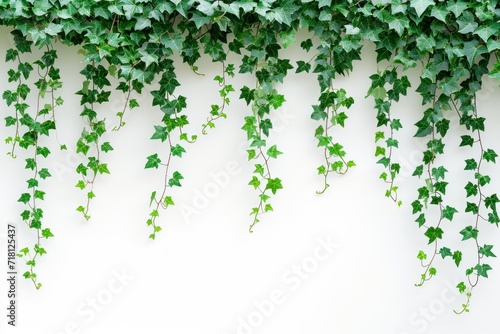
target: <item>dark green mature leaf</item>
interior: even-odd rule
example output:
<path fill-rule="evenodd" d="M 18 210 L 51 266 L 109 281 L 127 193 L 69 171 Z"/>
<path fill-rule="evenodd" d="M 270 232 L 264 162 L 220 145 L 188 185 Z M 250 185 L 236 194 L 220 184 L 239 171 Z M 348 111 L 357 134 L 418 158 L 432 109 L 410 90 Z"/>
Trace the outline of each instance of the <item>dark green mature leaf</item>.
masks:
<path fill-rule="evenodd" d="M 466 207 L 465 212 L 470 212 L 475 215 L 479 212 L 479 208 L 476 203 L 467 202 L 467 203 Z"/>
<path fill-rule="evenodd" d="M 500 200 L 497 196 L 497 194 L 493 194 L 493 195 L 487 197 L 486 196 L 484 200 L 485 206 L 486 208 L 490 208 L 494 210 L 496 210 L 496 204 L 500 202 Z"/>
<path fill-rule="evenodd" d="M 443 209 L 442 213 L 442 217 L 445 219 L 449 219 L 448 220 L 452 221 L 453 219 L 454 214 L 458 212 L 458 210 L 452 207 L 448 206 L 447 206 Z"/>
<path fill-rule="evenodd" d="M 470 136 L 468 135 L 463 135 L 461 136 L 462 140 L 460 146 L 460 147 L 465 146 L 470 146 L 472 147 L 474 143 L 474 139 Z"/>
<path fill-rule="evenodd" d="M 432 227 L 427 228 L 426 232 L 423 234 L 429 238 L 428 244 L 432 243 L 433 242 L 437 239 L 442 239 L 442 236 L 444 232 L 440 227 L 434 227 L 430 226 Z"/>
<path fill-rule="evenodd" d="M 158 167 L 161 162 L 160 158 L 158 158 L 158 154 L 156 153 L 147 157 L 147 163 L 145 164 L 145 168 L 158 168 Z"/>
<path fill-rule="evenodd" d="M 32 196 L 28 193 L 23 193 L 18 200 L 18 202 L 22 202 L 22 203 L 26 204 L 30 201 L 31 197 Z"/>
<path fill-rule="evenodd" d="M 496 162 L 496 160 L 495 160 L 498 156 L 495 151 L 491 149 L 488 149 L 483 152 L 483 157 L 486 161 L 491 162 L 497 163 Z"/>
<path fill-rule="evenodd" d="M 241 90 L 240 99 L 243 98 L 247 104 L 248 105 L 254 98 L 255 89 L 250 89 L 250 88 L 246 86 L 244 86 Z"/>
<path fill-rule="evenodd" d="M 472 159 L 466 159 L 465 161 L 466 165 L 464 169 L 465 170 L 476 170 L 477 166 L 478 166 L 477 163 L 475 159 L 471 158 Z"/>
<path fill-rule="evenodd" d="M 452 258 L 454 261 L 457 267 L 460 265 L 462 258 L 462 252 L 458 251 L 455 251 L 452 256 Z"/>
<path fill-rule="evenodd" d="M 469 181 L 466 185 L 465 187 L 466 193 L 466 197 L 475 196 L 478 194 L 478 185 L 473 183 Z"/>
<path fill-rule="evenodd" d="M 303 61 L 297 61 L 297 66 L 296 73 L 307 72 L 308 74 L 311 68 L 311 64 Z"/>
<path fill-rule="evenodd" d="M 421 211 L 422 211 L 423 207 L 423 205 L 419 202 L 421 201 L 416 200 L 411 203 L 413 209 L 412 213 L 415 214 Z"/>
<path fill-rule="evenodd" d="M 416 176 L 420 177 L 423 173 L 423 165 L 418 165 L 420 166 L 417 166 L 415 170 L 412 175 L 412 176 Z"/>
<path fill-rule="evenodd" d="M 491 178 L 487 175 L 483 175 L 479 173 L 475 173 L 475 178 L 477 179 L 480 186 L 484 186 L 489 183 L 491 182 Z"/>
<path fill-rule="evenodd" d="M 475 228 L 472 226 L 468 226 L 461 231 L 460 230 L 460 234 L 463 236 L 462 241 L 470 239 L 477 239 L 477 238 L 479 231 Z"/>
<path fill-rule="evenodd" d="M 451 257 L 453 255 L 450 249 L 446 247 L 442 247 L 439 251 L 439 252 L 443 259 L 449 256 Z"/>
<path fill-rule="evenodd" d="M 414 221 L 418 223 L 419 227 L 422 227 L 425 223 L 426 221 L 425 216 L 422 212 L 417 219 Z"/>
<path fill-rule="evenodd" d="M 432 133 L 433 128 L 432 127 L 430 123 L 426 120 L 422 120 L 414 124 L 416 125 L 418 129 L 415 135 L 413 136 L 418 137 L 424 137 Z"/>

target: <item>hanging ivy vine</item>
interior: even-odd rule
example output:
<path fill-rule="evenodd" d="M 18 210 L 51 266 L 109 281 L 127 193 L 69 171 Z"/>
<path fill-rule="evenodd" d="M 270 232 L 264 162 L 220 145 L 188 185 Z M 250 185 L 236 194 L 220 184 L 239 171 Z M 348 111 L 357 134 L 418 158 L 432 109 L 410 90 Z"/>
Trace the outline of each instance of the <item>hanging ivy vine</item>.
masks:
<path fill-rule="evenodd" d="M 125 95 L 125 102 L 118 114 L 118 130 L 124 126 L 124 113 L 140 105 L 134 97 L 142 94 L 145 86 L 156 84 L 150 92 L 153 106 L 159 110 L 159 120 L 150 137 L 167 145 L 162 152 L 149 152 L 145 159 L 144 169 L 163 169 L 163 179 L 149 197 L 151 212 L 145 223 L 152 229 L 150 238 L 154 239 L 161 228 L 160 211 L 174 205 L 171 189 L 182 186 L 183 175 L 176 167 L 176 161 L 198 137 L 183 130 L 190 120 L 186 110 L 188 97 L 177 93 L 178 82 L 173 59 L 179 57 L 197 73 L 197 61 L 205 54 L 221 67 L 214 81 L 219 85 L 220 103 L 207 107 L 208 116 L 199 132 L 205 134 L 225 117 L 234 89 L 230 80 L 238 74 L 254 75 L 254 87 L 244 86 L 238 94 L 249 107 L 241 125 L 248 138 L 248 159 L 255 167 L 248 184 L 257 192 L 256 204 L 250 204 L 250 233 L 266 212 L 272 212 L 271 197 L 286 187 L 272 163 L 283 153 L 276 145 L 268 146 L 267 139 L 273 126 L 270 115 L 287 101 L 277 88 L 292 70 L 316 76 L 318 81 L 318 103 L 311 106 L 311 120 L 319 122 L 314 134 L 325 160 L 316 170 L 324 182 L 319 194 L 327 190 L 332 174 L 343 174 L 356 165 L 334 135 L 336 126 L 346 127 L 347 111 L 356 103 L 346 90 L 338 85 L 336 78 L 347 75 L 361 58 L 363 44 L 374 43 L 378 73 L 369 74 L 371 85 L 366 96 L 373 98 L 378 129 L 374 135 L 375 154 L 381 167 L 380 179 L 389 185 L 385 194 L 400 206 L 398 178 L 401 167 L 393 152 L 399 148 L 398 131 L 404 126 L 391 107 L 412 88 L 405 71 L 420 67 L 420 83 L 414 89 L 422 98 L 421 116 L 414 136 L 428 139 L 421 162 L 412 174 L 422 181 L 411 207 L 427 246 L 417 253 L 424 271 L 416 285 L 422 285 L 438 273 L 439 260 L 450 259 L 465 275 L 456 288 L 464 295 L 464 303 L 457 313 L 468 311 L 473 290 L 481 279 L 487 278 L 491 269 L 487 259 L 495 256 L 492 245 L 482 244 L 480 231 L 485 224 L 498 224 L 500 220 L 497 210 L 498 196 L 489 186 L 491 178 L 482 167 L 496 163 L 497 153 L 483 137 L 487 122 L 476 102 L 476 94 L 481 90 L 484 76 L 500 80 L 498 53 L 500 49 L 500 7 L 498 1 L 378 0 L 364 1 L 342 0 L 261 0 L 257 1 L 155 0 L 78 1 L 60 0 L 0 0 L 0 24 L 11 28 L 13 46 L 5 53 L 6 75 L 13 88 L 2 91 L 2 96 L 11 113 L 4 116 L 9 156 L 16 158 L 19 149 L 26 150 L 25 168 L 29 173 L 26 189 L 16 200 L 24 205 L 20 212 L 21 219 L 36 236 L 34 244 L 21 249 L 18 256 L 25 260 L 27 268 L 24 276 L 41 288 L 35 269 L 41 256 L 47 253 L 41 242 L 54 236 L 44 219 L 43 202 L 46 195 L 42 188 L 51 174 L 46 162 L 51 153 L 46 144 L 51 137 L 57 141 L 57 111 L 64 102 L 57 92 L 62 86 L 55 42 L 79 47 L 82 58 L 80 99 L 83 127 L 80 138 L 73 144 L 83 160 L 74 170 L 81 178 L 75 186 L 85 191 L 86 199 L 77 209 L 87 221 L 91 216 L 91 201 L 99 196 L 94 187 L 100 177 L 111 172 L 105 154 L 114 148 L 104 135 L 109 131 L 96 106 L 107 103 L 112 92 L 111 79 L 120 81 L 114 90 Z M 464 163 L 470 179 L 455 181 L 445 165 L 451 114 L 456 114 L 467 134 L 460 137 L 460 147 L 471 155 Z M 474 244 L 473 260 L 457 247 L 448 247 L 444 232 L 456 214 L 463 214 L 468 218 L 460 233 L 463 243 Z M 282 49 L 296 43 L 296 31 L 306 30 L 310 37 L 299 43 L 308 57 L 293 64 L 281 54 Z M 447 205 L 446 192 L 449 182 L 464 182 L 463 207 Z M 42 50 L 40 59 L 30 63 L 25 60 L 34 49 Z M 241 64 L 228 63 L 227 54 L 238 56 Z"/>

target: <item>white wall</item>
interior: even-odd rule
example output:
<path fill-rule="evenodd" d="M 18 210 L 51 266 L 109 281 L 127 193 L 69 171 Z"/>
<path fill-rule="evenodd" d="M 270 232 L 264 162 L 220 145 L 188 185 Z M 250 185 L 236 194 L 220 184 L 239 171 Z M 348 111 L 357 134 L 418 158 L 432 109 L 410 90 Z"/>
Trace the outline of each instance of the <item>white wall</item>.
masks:
<path fill-rule="evenodd" d="M 323 180 L 315 174 L 323 156 L 312 136 L 317 124 L 310 119 L 310 105 L 316 103 L 319 91 L 314 74 L 290 74 L 279 89 L 288 100 L 277 113 L 271 140 L 284 154 L 270 166 L 274 174 L 282 179 L 284 187 L 272 200 L 275 211 L 262 217 L 253 234 L 248 233 L 250 208 L 257 202 L 257 194 L 248 184 L 253 168 L 246 160 L 245 133 L 240 129 L 249 110 L 237 97 L 243 84 L 253 84 L 252 77 L 239 75 L 232 82 L 237 90 L 227 111 L 229 116 L 187 149 L 185 157 L 174 160 L 174 167 L 184 175 L 183 186 L 172 193 L 176 206 L 161 212 L 159 223 L 164 229 L 153 242 L 147 238 L 150 232 L 146 223 L 150 191 L 161 189 L 162 171 L 143 170 L 146 156 L 167 148 L 149 140 L 163 113 L 151 107 L 148 95 L 136 96 L 142 107 L 127 113 L 123 130 L 105 134 L 115 149 L 104 157 L 112 173 L 98 178 L 91 208 L 91 220 L 86 222 L 74 208 L 84 203 L 86 194 L 74 187 L 78 179 L 74 169 L 81 158 L 74 154 L 76 141 L 83 126 L 78 97 L 72 93 L 80 89 L 82 78 L 78 73 L 82 67 L 76 48 L 59 47 L 59 63 L 64 83 L 63 96 L 65 103 L 57 114 L 59 141 L 67 145 L 68 151 L 58 151 L 56 142 L 47 142 L 53 153 L 44 163 L 54 175 L 40 186 L 46 193 L 44 225 L 51 228 L 56 237 L 43 242 L 48 254 L 38 261 L 37 272 L 44 287 L 37 291 L 19 274 L 19 315 L 17 329 L 8 328 L 8 333 L 123 333 L 228 334 L 379 333 L 388 334 L 497 332 L 500 290 L 497 284 L 500 264 L 493 258 L 489 280 L 482 280 L 474 292 L 470 314 L 458 316 L 453 313 L 464 300 L 454 287 L 462 277 L 463 268 L 457 269 L 448 261 L 438 260 L 438 276 L 420 288 L 414 286 L 421 272 L 416 256 L 419 249 L 430 251 L 425 245 L 427 239 L 414 221 L 410 205 L 420 183 L 409 176 L 420 159 L 420 150 L 426 140 L 413 138 L 414 125 L 423 109 L 418 95 L 411 93 L 394 108 L 394 117 L 401 118 L 405 128 L 398 133 L 400 148 L 395 155 L 403 167 L 399 185 L 403 207 L 399 208 L 384 196 L 385 186 L 377 177 L 382 171 L 374 156 L 375 113 L 372 101 L 363 99 L 370 84 L 368 76 L 376 71 L 373 47 L 367 44 L 354 72 L 337 82 L 357 101 L 349 112 L 346 129 L 335 130 L 335 135 L 358 165 L 346 175 L 330 177 L 331 186 L 322 197 L 315 194 Z M 188 112 L 191 122 L 188 132 L 198 134 L 211 105 L 218 102 L 217 84 L 212 80 L 220 65 L 205 61 L 199 64 L 202 76 L 194 75 L 183 63 L 178 63 L 179 92 L 188 97 Z M 8 146 L 2 145 L 0 182 L 3 250 L 7 223 L 16 223 L 23 206 L 15 201 L 26 187 L 23 152 L 15 161 L 7 156 Z M 450 191 L 447 199 L 463 212 L 465 205 L 463 159 L 468 158 L 467 149 L 458 148 L 460 130 L 456 125 L 456 116 L 450 116 L 454 121 L 443 160 L 449 170 Z M 496 82 L 486 81 L 486 88 L 479 100 L 479 110 L 488 120 L 484 143 L 499 150 L 499 134 L 494 127 L 499 121 L 495 108 L 500 101 Z M 1 91 L 13 85 L 7 83 L 4 53 L 11 45 L 7 28 L 0 28 Z M 204 205 L 199 195 L 214 185 L 214 176 L 229 171 L 230 177 Z M 125 97 L 115 94 L 102 112 L 112 125 L 116 121 L 114 115 L 122 106 Z M 467 216 L 462 213 L 444 230 L 459 241 L 458 230 L 467 225 Z M 18 240 L 21 248 L 34 242 L 34 233 L 20 224 Z M 494 244 L 498 237 L 497 229 L 485 226 L 480 229 L 483 242 Z M 299 60 L 303 52 L 294 46 L 283 53 L 293 60 Z M 1 100 L 0 107 L 2 118 L 13 112 Z M 189 205 L 198 213 L 188 217 L 180 211 Z M 489 169 L 498 190 L 497 166 Z M 7 288 L 3 279 L 0 288 L 2 300 L 6 300 Z M 2 139 L 12 134 L 12 128 L 1 127 Z M 418 81 L 417 71 L 411 71 L 411 80 L 415 88 Z M 310 273 L 297 274 L 296 265 Z"/>

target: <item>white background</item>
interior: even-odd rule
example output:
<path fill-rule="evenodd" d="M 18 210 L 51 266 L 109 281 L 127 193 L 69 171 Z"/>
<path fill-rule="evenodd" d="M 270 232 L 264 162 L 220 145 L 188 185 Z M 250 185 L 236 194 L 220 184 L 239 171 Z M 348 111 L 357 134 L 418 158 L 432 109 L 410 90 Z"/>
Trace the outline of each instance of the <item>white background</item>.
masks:
<path fill-rule="evenodd" d="M 251 110 L 238 99 L 240 88 L 256 81 L 248 74 L 230 80 L 236 90 L 227 109 L 228 119 L 219 121 L 206 137 L 199 132 L 212 103 L 220 103 L 214 76 L 220 73 L 220 65 L 205 60 L 198 65 L 205 76 L 195 75 L 183 62 L 176 62 L 181 85 L 175 93 L 188 97 L 189 133 L 199 135 L 198 142 L 186 146 L 186 155 L 173 161 L 173 169 L 183 173 L 182 187 L 171 191 L 176 205 L 160 213 L 159 223 L 163 229 L 154 241 L 148 239 L 149 196 L 153 190 L 160 191 L 163 178 L 162 170 L 143 170 L 147 156 L 156 152 L 166 154 L 168 147 L 149 140 L 163 113 L 153 108 L 148 93 L 136 97 L 142 106 L 126 113 L 124 129 L 104 135 L 115 149 L 104 157 L 112 174 L 98 177 L 94 191 L 97 197 L 91 203 L 91 221 L 85 221 L 75 208 L 85 202 L 86 193 L 74 187 L 78 179 L 74 169 L 83 159 L 75 154 L 75 145 L 83 126 L 79 98 L 72 93 L 81 88 L 81 56 L 76 53 L 78 49 L 59 46 L 59 61 L 65 87 L 60 91 L 66 103 L 57 111 L 58 139 L 69 147 L 62 152 L 53 138 L 44 142 L 54 153 L 42 163 L 54 175 L 39 185 L 47 194 L 43 203 L 45 227 L 50 227 L 56 236 L 42 243 L 48 253 L 38 260 L 37 272 L 43 287 L 37 292 L 21 275 L 25 268 L 18 260 L 18 327 L 6 327 L 6 317 L 2 315 L 2 333 L 80 333 L 269 334 L 382 333 L 386 334 L 498 332 L 500 299 L 498 259 L 487 259 L 494 270 L 475 288 L 470 313 L 458 316 L 453 313 L 465 299 L 454 289 L 466 266 L 456 269 L 450 261 L 437 260 L 438 276 L 417 289 L 414 285 L 422 272 L 415 254 L 421 249 L 432 252 L 422 229 L 418 229 L 410 205 L 423 181 L 409 177 L 420 161 L 425 139 L 412 138 L 423 107 L 419 96 L 412 92 L 393 108 L 394 116 L 402 120 L 404 127 L 397 135 L 401 146 L 394 156 L 401 163 L 400 196 L 404 203 L 401 208 L 384 196 L 385 185 L 378 177 L 383 168 L 376 164 L 374 134 L 377 129 L 372 99 L 364 99 L 370 83 L 369 76 L 377 71 L 373 46 L 366 45 L 353 73 L 337 81 L 355 100 L 344 129 L 334 129 L 334 137 L 345 146 L 349 157 L 358 164 L 346 176 L 330 176 L 331 187 L 321 197 L 315 193 L 323 184 L 315 169 L 322 163 L 322 153 L 312 136 L 318 123 L 310 119 L 311 104 L 315 104 L 320 93 L 314 74 L 290 74 L 278 88 L 287 101 L 273 116 L 274 130 L 268 142 L 285 153 L 271 163 L 273 175 L 282 179 L 284 187 L 271 200 L 275 211 L 262 216 L 252 235 L 248 231 L 250 208 L 257 204 L 257 193 L 248 184 L 254 166 L 246 160 L 246 134 L 240 129 Z M 472 243 L 460 242 L 459 230 L 473 222 L 463 212 L 465 205 L 463 186 L 471 175 L 463 172 L 464 159 L 477 156 L 477 151 L 458 147 L 461 132 L 456 115 L 449 114 L 452 124 L 445 154 L 437 163 L 447 165 L 449 186 L 445 202 L 460 209 L 453 222 L 444 225 L 447 244 L 473 252 Z M 2 145 L 0 157 L 2 262 L 6 263 L 6 224 L 17 223 L 19 248 L 34 244 L 34 233 L 19 223 L 19 214 L 24 208 L 17 200 L 26 187 L 25 153 L 19 150 L 18 159 L 7 157 L 8 145 Z M 484 144 L 500 152 L 497 107 L 500 102 L 498 84 L 487 79 L 478 100 L 480 114 L 488 118 Z M 125 98 L 114 92 L 109 103 L 100 108 L 100 118 L 106 117 L 109 129 L 118 122 L 113 115 L 122 109 Z M 0 28 L 1 91 L 14 87 L 7 82 L 4 53 L 12 44 L 7 28 Z M 497 244 L 498 229 L 484 224 L 480 227 L 481 243 Z M 294 60 L 307 59 L 297 45 L 282 52 L 282 57 Z M 488 166 L 493 182 L 488 191 L 499 189 L 498 166 Z M 408 72 L 414 90 L 418 84 L 418 69 Z M 2 306 L 7 304 L 5 279 L 0 284 Z M 0 101 L 2 119 L 13 111 Z M 1 126 L 2 141 L 14 131 Z M 465 266 L 473 265 L 472 257 L 464 256 Z"/>

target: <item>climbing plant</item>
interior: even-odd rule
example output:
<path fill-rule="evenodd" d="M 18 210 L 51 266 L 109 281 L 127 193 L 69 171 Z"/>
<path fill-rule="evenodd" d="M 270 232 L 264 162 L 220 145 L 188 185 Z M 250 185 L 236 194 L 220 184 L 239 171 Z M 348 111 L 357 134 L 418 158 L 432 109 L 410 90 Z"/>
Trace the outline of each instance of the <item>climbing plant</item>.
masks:
<path fill-rule="evenodd" d="M 79 47 L 81 88 L 76 93 L 80 98 L 83 127 L 80 137 L 73 145 L 83 161 L 74 171 L 80 176 L 76 186 L 85 191 L 86 201 L 76 208 L 86 220 L 91 219 L 91 202 L 96 196 L 94 184 L 111 170 L 105 154 L 119 145 L 104 140 L 104 133 L 125 127 L 124 113 L 140 106 L 137 97 L 151 87 L 152 105 L 160 111 L 160 119 L 151 131 L 151 140 L 158 140 L 166 146 L 162 152 L 149 152 L 144 158 L 144 169 L 162 169 L 164 176 L 158 188 L 153 190 L 149 199 L 151 212 L 146 219 L 153 240 L 161 229 L 160 211 L 175 204 L 171 189 L 182 186 L 183 176 L 175 162 L 187 152 L 186 147 L 200 136 L 184 131 L 189 121 L 187 102 L 190 97 L 179 94 L 174 59 L 180 59 L 198 73 L 197 61 L 206 54 L 221 70 L 214 80 L 219 87 L 220 102 L 207 107 L 207 118 L 200 131 L 204 135 L 225 117 L 234 92 L 231 79 L 240 74 L 253 75 L 254 85 L 241 88 L 238 97 L 246 102 L 248 110 L 241 123 L 248 142 L 247 152 L 254 169 L 248 183 L 257 193 L 255 204 L 250 204 L 250 233 L 263 218 L 263 214 L 273 211 L 272 197 L 286 187 L 272 163 L 283 153 L 276 145 L 268 145 L 268 137 L 273 126 L 271 115 L 287 101 L 278 90 L 290 71 L 316 76 L 318 84 L 318 103 L 311 106 L 310 118 L 319 123 L 313 135 L 322 151 L 323 162 L 316 170 L 324 185 L 317 194 L 327 191 L 332 174 L 343 174 L 356 165 L 336 138 L 336 128 L 347 126 L 349 109 L 355 107 L 355 101 L 336 79 L 348 75 L 360 59 L 363 46 L 370 43 L 375 46 L 377 71 L 366 75 L 372 83 L 365 97 L 373 99 L 377 129 L 374 136 L 375 156 L 380 167 L 380 179 L 388 185 L 385 195 L 401 207 L 398 178 L 401 167 L 394 154 L 399 147 L 398 131 L 404 126 L 391 107 L 413 88 L 422 98 L 421 114 L 415 125 L 415 136 L 428 140 L 413 174 L 421 183 L 410 206 L 426 243 L 416 256 L 424 269 L 416 285 L 421 285 L 436 275 L 439 261 L 452 261 L 464 275 L 457 288 L 464 296 L 464 303 L 457 313 L 468 311 L 472 293 L 480 280 L 488 277 L 492 269 L 487 259 L 495 256 L 492 245 L 483 244 L 480 231 L 484 225 L 500 223 L 496 205 L 500 202 L 484 166 L 495 163 L 498 155 L 483 135 L 487 126 L 486 120 L 476 101 L 486 76 L 499 81 L 500 9 L 498 1 L 386 0 L 357 1 L 351 0 L 244 0 L 232 1 L 180 0 L 0 0 L 0 24 L 11 28 L 13 46 L 5 54 L 5 73 L 11 86 L 1 92 L 8 110 L 2 110 L 5 122 L 5 141 L 10 147 L 7 153 L 14 158 L 21 149 L 26 151 L 25 168 L 28 173 L 26 190 L 16 197 L 21 205 L 20 218 L 36 236 L 35 243 L 20 250 L 18 256 L 26 261 L 25 277 L 32 281 L 37 289 L 41 286 L 34 268 L 46 252 L 41 242 L 55 236 L 44 220 L 43 203 L 46 193 L 43 189 L 51 174 L 46 162 L 51 154 L 45 137 L 57 139 L 57 112 L 64 102 L 58 91 L 62 86 L 55 43 Z M 450 119 L 455 113 L 465 134 L 461 135 L 459 147 L 470 155 L 463 163 L 470 178 L 455 180 L 446 167 L 445 149 L 449 144 Z M 112 91 L 124 94 L 125 102 L 117 113 L 118 126 L 109 130 L 97 107 L 108 103 Z M 307 38 L 299 42 L 307 57 L 292 63 L 281 51 L 294 44 L 298 30 L 306 31 Z M 446 199 L 448 184 L 463 182 L 463 206 L 451 206 Z M 446 231 L 452 220 L 463 225 L 460 234 L 464 248 L 448 243 Z M 419 83 L 413 87 L 406 73 L 410 69 L 419 71 Z M 28 62 L 26 54 L 42 54 L 35 62 Z M 228 54 L 235 56 L 239 63 L 228 63 Z M 464 213 L 464 219 L 454 219 Z M 66 144 L 58 144 L 64 151 Z"/>

